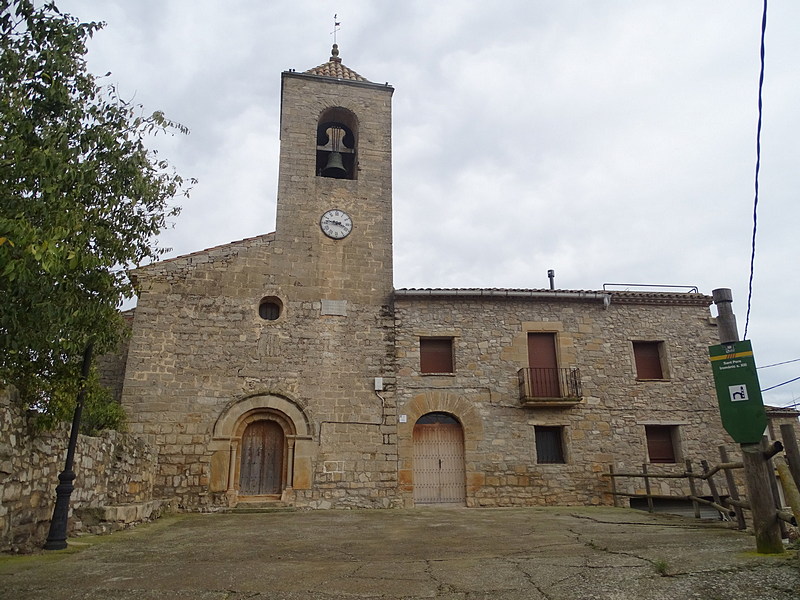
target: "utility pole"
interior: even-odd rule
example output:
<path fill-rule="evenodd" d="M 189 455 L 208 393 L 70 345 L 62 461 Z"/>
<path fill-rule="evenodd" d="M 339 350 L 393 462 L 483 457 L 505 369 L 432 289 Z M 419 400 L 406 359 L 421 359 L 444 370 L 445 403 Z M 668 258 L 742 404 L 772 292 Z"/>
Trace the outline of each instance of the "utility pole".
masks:
<path fill-rule="evenodd" d="M 770 480 L 773 476 L 769 468 L 768 458 L 761 442 L 756 443 L 740 443 L 742 453 L 746 488 L 752 516 L 758 554 L 781 554 L 784 550 Z M 712 290 L 713 301 L 718 310 L 717 324 L 719 332 L 720 344 L 724 345 L 739 341 L 736 319 L 732 309 L 732 291 L 726 288 Z"/>

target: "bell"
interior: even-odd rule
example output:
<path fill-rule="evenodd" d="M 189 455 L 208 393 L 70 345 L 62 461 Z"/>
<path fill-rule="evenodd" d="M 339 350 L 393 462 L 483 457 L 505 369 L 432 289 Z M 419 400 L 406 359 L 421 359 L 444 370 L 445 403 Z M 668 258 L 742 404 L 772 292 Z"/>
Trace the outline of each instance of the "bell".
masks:
<path fill-rule="evenodd" d="M 330 153 L 326 166 L 322 169 L 322 175 L 326 177 L 337 178 L 343 178 L 346 176 L 347 172 L 343 164 L 341 153 L 337 151 L 334 151 Z"/>

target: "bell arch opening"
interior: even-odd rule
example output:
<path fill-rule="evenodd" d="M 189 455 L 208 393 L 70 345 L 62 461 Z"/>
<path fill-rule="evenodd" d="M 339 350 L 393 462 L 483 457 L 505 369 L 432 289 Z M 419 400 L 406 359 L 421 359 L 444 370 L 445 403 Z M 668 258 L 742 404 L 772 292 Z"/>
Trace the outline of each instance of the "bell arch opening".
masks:
<path fill-rule="evenodd" d="M 342 107 L 333 107 L 322 112 L 318 121 L 317 132 L 316 165 L 316 175 L 322 177 L 353 180 L 357 178 L 357 154 L 358 120 L 354 113 Z"/>

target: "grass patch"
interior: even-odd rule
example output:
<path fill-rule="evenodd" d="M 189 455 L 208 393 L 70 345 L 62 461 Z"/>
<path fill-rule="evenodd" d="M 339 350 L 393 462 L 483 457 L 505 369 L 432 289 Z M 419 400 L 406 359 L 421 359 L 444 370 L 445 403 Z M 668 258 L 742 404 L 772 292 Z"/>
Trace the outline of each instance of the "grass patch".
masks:
<path fill-rule="evenodd" d="M 652 563 L 654 569 L 657 574 L 663 577 L 669 576 L 669 565 L 666 560 L 660 559 L 655 559 Z"/>

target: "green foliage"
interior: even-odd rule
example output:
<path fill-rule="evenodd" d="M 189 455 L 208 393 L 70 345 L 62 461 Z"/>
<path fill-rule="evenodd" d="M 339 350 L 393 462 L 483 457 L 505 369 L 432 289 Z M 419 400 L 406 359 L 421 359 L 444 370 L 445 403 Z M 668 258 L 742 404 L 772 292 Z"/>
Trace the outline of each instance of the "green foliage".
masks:
<path fill-rule="evenodd" d="M 142 107 L 120 98 L 112 85 L 100 86 L 86 68 L 86 42 L 104 24 L 82 23 L 70 15 L 60 13 L 53 2 L 38 9 L 31 0 L 0 0 L 0 299 L 0 383 L 14 383 L 26 404 L 40 407 L 52 415 L 61 414 L 66 395 L 76 389 L 83 350 L 91 340 L 97 355 L 115 349 L 123 324 L 116 307 L 134 293 L 125 269 L 157 258 L 164 252 L 156 246 L 155 237 L 179 210 L 170 204 L 172 197 L 185 192 L 185 181 L 163 160 L 145 146 L 147 136 L 174 130 L 187 133 L 185 128 L 166 119 L 161 111 L 145 117 Z"/>
<path fill-rule="evenodd" d="M 662 559 L 657 559 L 651 562 L 656 573 L 663 577 L 669 576 L 669 565 L 666 560 Z"/>
<path fill-rule="evenodd" d="M 124 410 L 120 404 L 114 401 L 109 390 L 100 384 L 96 370 L 93 368 L 85 385 L 84 400 L 80 430 L 85 435 L 95 435 L 104 429 L 123 430 L 126 422 Z M 70 422 L 73 418 L 80 381 L 79 377 L 66 380 L 59 380 L 60 386 L 50 391 L 51 396 L 45 406 L 32 406 L 36 410 L 33 425 L 36 430 L 48 430 L 61 421 Z"/>

